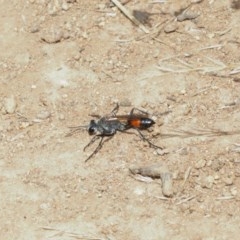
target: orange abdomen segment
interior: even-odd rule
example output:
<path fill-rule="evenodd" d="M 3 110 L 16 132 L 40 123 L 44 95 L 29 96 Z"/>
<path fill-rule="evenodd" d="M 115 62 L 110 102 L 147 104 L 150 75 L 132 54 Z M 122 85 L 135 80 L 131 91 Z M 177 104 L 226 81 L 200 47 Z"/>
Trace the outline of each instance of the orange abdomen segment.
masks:
<path fill-rule="evenodd" d="M 141 119 L 130 119 L 129 122 L 128 122 L 131 127 L 136 128 L 140 128 L 141 126 Z"/>
<path fill-rule="evenodd" d="M 135 118 L 137 119 L 132 118 L 134 119 L 129 119 L 128 121 L 128 125 L 134 128 L 145 129 L 149 128 L 150 127 L 155 123 L 152 119 L 148 118 Z"/>

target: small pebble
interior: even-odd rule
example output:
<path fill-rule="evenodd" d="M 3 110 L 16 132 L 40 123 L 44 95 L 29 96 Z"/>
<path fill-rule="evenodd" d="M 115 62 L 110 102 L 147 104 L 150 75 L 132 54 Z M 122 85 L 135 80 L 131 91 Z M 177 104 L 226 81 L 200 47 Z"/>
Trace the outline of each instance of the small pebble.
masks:
<path fill-rule="evenodd" d="M 187 104 L 182 104 L 184 105 L 179 106 L 179 110 L 178 110 L 181 115 L 183 115 L 187 116 L 191 111 L 191 107 Z"/>
<path fill-rule="evenodd" d="M 73 60 L 79 61 L 79 60 L 81 57 L 81 53 L 78 52 L 73 58 L 75 59 Z"/>
<path fill-rule="evenodd" d="M 134 190 L 134 192 L 136 195 L 140 195 L 139 196 L 144 194 L 145 193 L 145 189 L 140 187 L 136 187 Z"/>
<path fill-rule="evenodd" d="M 233 184 L 233 177 L 232 176 L 228 176 L 228 177 L 223 178 L 223 182 L 227 185 L 225 186 L 229 186 Z"/>
<path fill-rule="evenodd" d="M 166 149 L 156 149 L 156 152 L 155 150 L 154 154 L 162 156 L 167 154 L 171 151 L 170 150 L 165 148 Z"/>
<path fill-rule="evenodd" d="M 212 160 L 211 168 L 215 171 L 220 171 L 223 167 L 225 163 L 220 159 L 216 159 Z"/>
<path fill-rule="evenodd" d="M 97 9 L 102 11 L 106 8 L 106 4 L 104 3 L 100 3 L 102 4 L 98 4 L 97 8 L 99 8 Z"/>
<path fill-rule="evenodd" d="M 64 114 L 60 113 L 58 118 L 60 119 L 58 120 L 65 120 L 65 118 Z"/>
<path fill-rule="evenodd" d="M 50 28 L 42 32 L 41 37 L 42 40 L 48 43 L 55 43 L 60 42 L 63 37 L 63 32 L 61 28 L 55 26 L 51 26 Z"/>
<path fill-rule="evenodd" d="M 47 10 L 48 14 L 52 16 L 56 16 L 58 11 L 60 10 L 60 3 L 57 1 L 51 1 L 48 3 Z"/>
<path fill-rule="evenodd" d="M 188 212 L 190 208 L 190 204 L 188 203 L 184 203 L 180 205 L 180 210 L 185 213 L 186 212 Z"/>
<path fill-rule="evenodd" d="M 200 160 L 195 164 L 195 168 L 198 169 L 199 169 L 203 168 L 206 164 L 206 160 L 202 159 Z"/>
<path fill-rule="evenodd" d="M 40 203 L 40 207 L 39 205 L 40 209 L 44 210 L 49 209 L 51 208 L 51 204 L 49 203 L 42 203 L 41 205 Z"/>
<path fill-rule="evenodd" d="M 19 126 L 20 129 L 24 129 L 30 126 L 30 122 L 21 122 L 21 124 Z"/>
<path fill-rule="evenodd" d="M 202 187 L 205 188 L 211 189 L 213 187 L 214 181 L 214 177 L 212 176 L 208 176 L 204 178 L 203 177 L 201 184 Z"/>
<path fill-rule="evenodd" d="M 222 197 L 227 198 L 232 198 L 232 195 L 230 191 L 228 191 L 230 190 L 226 188 L 222 190 L 222 195 L 221 193 Z"/>
<path fill-rule="evenodd" d="M 220 178 L 220 176 L 216 173 L 215 172 L 214 179 L 215 180 L 219 180 Z"/>
<path fill-rule="evenodd" d="M 5 98 L 3 106 L 5 111 L 7 114 L 11 114 L 15 112 L 17 105 L 15 97 L 12 95 L 9 97 Z"/>
<path fill-rule="evenodd" d="M 171 33 L 176 31 L 178 27 L 176 23 L 175 22 L 173 23 L 167 24 L 164 29 L 164 32 L 167 33 Z"/>
<path fill-rule="evenodd" d="M 159 49 L 155 49 L 152 54 L 152 55 L 154 58 L 158 58 L 160 54 L 160 50 Z"/>
<path fill-rule="evenodd" d="M 191 20 L 196 18 L 200 15 L 198 13 L 190 11 L 191 10 L 186 10 L 188 11 L 183 11 L 182 13 L 177 16 L 177 20 L 180 22 L 187 20 Z"/>
<path fill-rule="evenodd" d="M 36 23 L 32 25 L 29 30 L 31 32 L 29 33 L 34 33 L 39 32 L 40 28 L 38 23 L 37 25 Z"/>
<path fill-rule="evenodd" d="M 61 8 L 63 8 L 61 9 L 65 11 L 69 10 L 69 6 L 67 2 L 64 1 L 62 4 Z"/>
<path fill-rule="evenodd" d="M 57 13 L 58 9 L 54 6 L 53 7 L 49 7 L 48 10 L 48 14 L 52 16 L 55 16 Z"/>
<path fill-rule="evenodd" d="M 207 167 L 211 167 L 212 163 L 212 160 L 208 160 L 210 161 L 207 161 L 206 165 Z"/>
<path fill-rule="evenodd" d="M 236 187 L 232 187 L 230 190 L 230 191 L 232 195 L 232 196 L 236 196 L 238 192 Z"/>
<path fill-rule="evenodd" d="M 240 168 L 238 167 L 239 168 L 235 168 L 234 173 L 235 177 L 240 177 Z"/>
<path fill-rule="evenodd" d="M 36 117 L 37 119 L 44 120 L 50 117 L 51 115 L 51 113 L 50 112 L 46 110 L 43 110 L 39 112 Z"/>
<path fill-rule="evenodd" d="M 177 16 L 187 9 L 188 8 L 188 4 L 187 1 L 172 1 L 174 2 L 167 7 L 166 5 L 166 9 L 165 10 L 163 6 L 163 10 L 165 13 L 169 13 L 173 15 L 173 16 Z M 165 4 L 167 5 L 169 4 Z"/>

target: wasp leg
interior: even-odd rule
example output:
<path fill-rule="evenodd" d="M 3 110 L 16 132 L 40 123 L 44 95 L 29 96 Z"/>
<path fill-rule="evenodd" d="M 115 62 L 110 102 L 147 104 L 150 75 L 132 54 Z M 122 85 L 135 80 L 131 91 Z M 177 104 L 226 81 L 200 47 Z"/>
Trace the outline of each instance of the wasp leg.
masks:
<path fill-rule="evenodd" d="M 116 116 L 117 113 L 119 109 L 119 104 L 117 103 L 116 105 L 109 115 L 112 116 L 110 117 Z M 101 116 L 97 114 L 96 114 L 90 114 L 91 117 L 99 118 L 100 120 Z"/>
<path fill-rule="evenodd" d="M 112 110 L 110 115 L 112 116 L 116 116 L 117 113 L 119 109 L 119 104 L 117 103 L 113 110 Z"/>
<path fill-rule="evenodd" d="M 148 139 L 143 135 L 139 129 L 135 128 L 139 134 L 142 140 L 147 142 L 148 143 L 150 147 L 157 149 L 161 149 L 162 151 L 163 148 L 154 144 Z"/>
<path fill-rule="evenodd" d="M 65 137 L 69 137 L 73 135 L 75 133 L 79 131 L 80 129 L 79 128 L 74 130 L 73 130 L 69 132 L 69 133 L 65 135 Z"/>
<path fill-rule="evenodd" d="M 84 161 L 86 162 L 91 158 L 102 148 L 103 140 L 104 137 L 101 137 L 101 139 L 98 145 L 95 150 L 92 152 L 92 154 L 88 156 L 88 158 Z M 95 136 L 93 139 L 95 140 L 90 142 L 90 144 L 87 145 L 87 146 L 91 145 L 94 141 L 96 141 L 96 139 L 98 139 L 99 138 L 99 136 Z M 95 137 L 98 137 L 98 138 L 95 138 Z M 86 147 L 84 148 L 84 151 Z"/>
<path fill-rule="evenodd" d="M 134 110 L 136 112 L 137 111 L 144 115 L 148 116 L 149 114 L 149 113 L 144 111 L 137 108 L 132 108 L 129 115 L 131 116 L 134 115 Z"/>
<path fill-rule="evenodd" d="M 107 137 L 102 135 L 98 135 L 94 137 L 86 147 L 85 145 L 84 151 L 86 148 L 87 147 L 97 140 L 98 138 L 102 138 L 101 139 L 98 145 L 94 151 L 92 153 L 85 161 L 86 162 L 96 154 L 102 147 L 105 142 L 110 140 L 113 136 L 114 135 L 110 136 L 106 136 L 109 137 L 103 141 L 104 137 Z"/>
<path fill-rule="evenodd" d="M 97 114 L 90 114 L 89 116 L 96 118 L 101 118 L 101 116 Z"/>
<path fill-rule="evenodd" d="M 95 135 L 97 136 L 94 136 L 91 140 L 83 149 L 84 152 L 86 149 L 87 148 L 91 145 L 98 139 L 103 136 Z"/>

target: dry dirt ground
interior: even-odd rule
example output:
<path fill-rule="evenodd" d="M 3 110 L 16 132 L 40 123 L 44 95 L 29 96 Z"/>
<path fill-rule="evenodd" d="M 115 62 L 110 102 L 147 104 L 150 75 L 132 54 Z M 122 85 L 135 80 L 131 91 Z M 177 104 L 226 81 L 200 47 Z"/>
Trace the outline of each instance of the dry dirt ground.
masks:
<path fill-rule="evenodd" d="M 124 5 L 145 27 L 136 26 L 109 1 L 65 0 L 1 0 L 0 17 L 0 110 L 0 239 L 90 239 L 113 240 L 121 239 L 138 240 L 181 239 L 204 240 L 239 239 L 240 229 L 240 121 L 240 60 L 239 45 L 240 1 L 215 0 L 169 1 L 131 0 Z M 70 126 L 87 125 L 92 118 L 90 114 L 107 115 L 114 107 L 116 103 L 120 104 L 120 113 L 128 114 L 132 107 L 138 107 L 154 115 L 156 123 L 151 130 L 144 133 L 155 143 L 163 147 L 164 151 L 157 151 L 151 148 L 135 134 L 117 133 L 89 162 L 84 161 L 92 152 L 97 143 L 82 151 L 91 138 L 85 128 L 70 137 L 66 137 Z M 131 175 L 129 167 L 149 166 L 164 163 L 173 178 L 173 197 L 163 196 L 161 179 L 152 179 Z"/>

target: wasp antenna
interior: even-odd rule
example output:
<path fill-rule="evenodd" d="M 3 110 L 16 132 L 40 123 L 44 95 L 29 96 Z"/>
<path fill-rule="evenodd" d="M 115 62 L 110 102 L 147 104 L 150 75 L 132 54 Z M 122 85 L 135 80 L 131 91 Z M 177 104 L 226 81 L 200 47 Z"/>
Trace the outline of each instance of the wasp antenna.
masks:
<path fill-rule="evenodd" d="M 89 116 L 96 118 L 101 118 L 101 116 L 97 114 L 90 114 Z"/>
<path fill-rule="evenodd" d="M 69 126 L 68 128 L 72 129 L 76 129 L 87 128 L 90 126 L 88 125 L 84 125 L 80 126 Z"/>
<path fill-rule="evenodd" d="M 67 134 L 66 133 L 66 137 L 67 137 L 71 136 L 82 129 L 86 128 L 84 129 L 86 129 L 90 126 L 88 125 L 85 125 L 81 126 L 71 126 L 68 128 L 72 130 Z"/>

